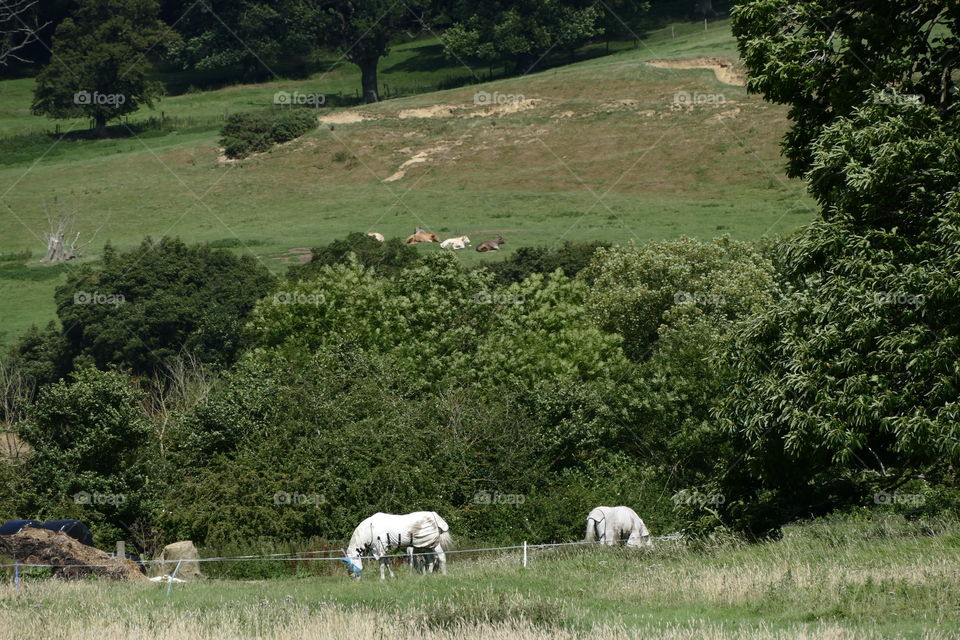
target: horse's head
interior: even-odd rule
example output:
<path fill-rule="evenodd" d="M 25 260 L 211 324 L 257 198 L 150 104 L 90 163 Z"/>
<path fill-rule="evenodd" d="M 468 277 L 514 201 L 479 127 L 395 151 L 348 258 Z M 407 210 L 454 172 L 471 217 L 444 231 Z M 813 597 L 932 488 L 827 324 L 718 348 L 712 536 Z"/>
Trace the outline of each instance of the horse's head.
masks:
<path fill-rule="evenodd" d="M 359 580 L 362 572 L 362 562 L 360 558 L 362 551 L 361 549 L 352 549 L 345 553 L 345 557 L 341 559 L 346 565 L 346 568 L 348 572 L 354 579 Z"/>

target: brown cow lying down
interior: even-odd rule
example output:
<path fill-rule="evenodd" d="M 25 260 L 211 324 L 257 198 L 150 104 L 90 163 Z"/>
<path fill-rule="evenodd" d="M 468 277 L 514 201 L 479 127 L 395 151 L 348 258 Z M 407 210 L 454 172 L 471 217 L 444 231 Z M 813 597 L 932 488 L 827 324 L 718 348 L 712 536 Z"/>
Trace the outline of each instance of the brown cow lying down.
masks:
<path fill-rule="evenodd" d="M 422 233 L 416 233 L 410 236 L 406 240 L 406 244 L 421 243 L 439 243 L 440 241 L 439 236 L 434 233 L 428 233 L 424 232 Z"/>
<path fill-rule="evenodd" d="M 506 242 L 502 237 L 498 236 L 498 238 L 491 240 L 486 241 L 480 244 L 476 247 L 476 251 L 481 252 L 485 252 L 499 250 L 500 246 Z"/>

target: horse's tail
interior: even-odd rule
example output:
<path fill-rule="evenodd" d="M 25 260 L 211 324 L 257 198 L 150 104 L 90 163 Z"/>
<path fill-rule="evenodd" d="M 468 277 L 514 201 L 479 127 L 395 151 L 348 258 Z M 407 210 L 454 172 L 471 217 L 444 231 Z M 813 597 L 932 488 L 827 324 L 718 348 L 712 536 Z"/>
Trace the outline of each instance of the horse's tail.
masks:
<path fill-rule="evenodd" d="M 439 535 L 438 545 L 445 551 L 452 550 L 456 548 L 456 543 L 449 531 L 444 531 Z"/>
<path fill-rule="evenodd" d="M 585 535 L 585 542 L 596 542 L 597 536 L 597 522 L 592 518 L 588 516 L 587 521 Z"/>

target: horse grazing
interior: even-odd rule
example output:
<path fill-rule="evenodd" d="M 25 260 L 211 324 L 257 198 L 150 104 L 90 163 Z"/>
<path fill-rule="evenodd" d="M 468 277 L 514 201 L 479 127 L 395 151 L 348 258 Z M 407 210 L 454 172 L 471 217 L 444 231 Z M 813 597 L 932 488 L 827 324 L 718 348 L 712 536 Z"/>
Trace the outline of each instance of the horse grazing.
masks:
<path fill-rule="evenodd" d="M 435 561 L 438 565 L 442 574 L 446 575 L 446 560 L 445 551 L 455 546 L 447 523 L 435 512 L 421 511 L 403 515 L 377 513 L 361 522 L 353 533 L 343 559 L 349 572 L 358 580 L 362 569 L 361 556 L 371 556 L 380 562 L 380 580 L 385 578 L 385 568 L 394 577 L 388 554 L 393 549 L 412 547 L 415 553 L 435 553 Z"/>
<path fill-rule="evenodd" d="M 506 242 L 502 237 L 503 236 L 499 236 L 495 239 L 486 241 L 480 244 L 476 247 L 476 251 L 481 252 L 485 252 L 499 250 L 500 246 Z"/>
<path fill-rule="evenodd" d="M 424 232 L 422 233 L 416 233 L 410 236 L 406 240 L 406 244 L 423 243 L 436 243 L 440 242 L 439 236 L 434 233 L 428 233 Z"/>
<path fill-rule="evenodd" d="M 643 521 L 631 508 L 623 506 L 611 507 L 601 506 L 593 509 L 587 516 L 585 540 L 589 542 L 598 541 L 609 546 L 617 544 L 624 544 L 629 547 L 651 546 L 650 534 Z"/>
<path fill-rule="evenodd" d="M 456 250 L 463 249 L 471 243 L 471 242 L 468 236 L 465 235 L 460 237 L 450 238 L 440 243 L 441 248 L 450 248 Z"/>

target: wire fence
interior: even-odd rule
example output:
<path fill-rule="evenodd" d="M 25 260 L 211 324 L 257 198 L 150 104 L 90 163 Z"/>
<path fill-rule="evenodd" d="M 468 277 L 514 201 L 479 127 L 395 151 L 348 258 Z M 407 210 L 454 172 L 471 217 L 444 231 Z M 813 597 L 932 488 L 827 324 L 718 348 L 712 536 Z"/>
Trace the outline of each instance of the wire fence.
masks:
<path fill-rule="evenodd" d="M 144 566 L 161 564 L 172 565 L 178 562 L 208 563 L 217 562 L 272 561 L 296 562 L 309 561 L 341 561 L 345 558 L 342 550 L 325 549 L 312 551 L 234 556 L 221 556 L 179 560 L 163 560 L 163 559 L 132 561 Z M 535 544 L 526 543 L 504 546 L 493 546 L 464 549 L 444 550 L 445 555 L 457 554 L 515 551 L 528 551 L 564 547 L 605 545 L 604 541 L 573 541 Z M 115 568 L 117 564 L 47 563 L 31 563 L 18 561 L 13 563 L 0 564 L 0 569 L 23 568 Z M 675 534 L 666 536 L 650 537 L 650 540 L 680 540 L 679 536 Z M 363 555 L 354 557 L 360 560 L 380 560 L 379 556 Z M 394 558 L 403 558 L 408 556 L 398 555 L 390 555 Z M 326 556 L 320 556 L 316 554 L 331 554 Z"/>

